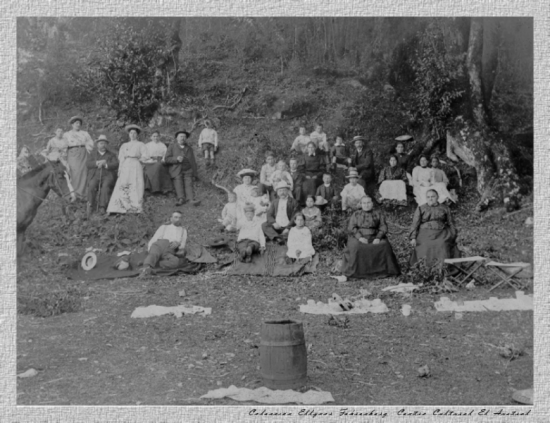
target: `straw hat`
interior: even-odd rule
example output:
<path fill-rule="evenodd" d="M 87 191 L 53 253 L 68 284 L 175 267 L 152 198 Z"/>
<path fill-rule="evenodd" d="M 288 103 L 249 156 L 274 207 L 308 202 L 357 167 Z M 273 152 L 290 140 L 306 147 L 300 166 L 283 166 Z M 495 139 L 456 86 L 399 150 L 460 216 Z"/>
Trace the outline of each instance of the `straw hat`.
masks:
<path fill-rule="evenodd" d="M 83 122 L 83 118 L 81 116 L 77 115 L 72 117 L 69 119 L 69 124 L 71 125 L 76 121 L 80 121 L 81 125 Z"/>
<path fill-rule="evenodd" d="M 328 202 L 324 197 L 320 196 L 316 196 L 315 205 L 318 206 L 322 206 L 327 204 Z"/>
<path fill-rule="evenodd" d="M 367 141 L 365 137 L 361 136 L 355 136 L 352 141 L 353 143 L 357 141 L 361 141 L 365 142 Z"/>
<path fill-rule="evenodd" d="M 140 132 L 141 133 L 142 130 L 138 125 L 132 124 L 125 126 L 125 130 L 128 132 L 133 129 L 137 131 L 139 135 Z"/>
<path fill-rule="evenodd" d="M 88 271 L 92 269 L 96 266 L 97 262 L 97 258 L 96 254 L 92 251 L 84 255 L 81 261 L 81 265 L 83 270 Z"/>
<path fill-rule="evenodd" d="M 96 141 L 96 143 L 99 143 L 101 141 L 109 143 L 109 141 L 106 136 L 107 135 L 101 134 Z"/>
<path fill-rule="evenodd" d="M 403 135 L 395 138 L 395 140 L 400 141 L 408 141 L 413 139 L 413 136 L 409 135 Z"/>
<path fill-rule="evenodd" d="M 250 169 L 246 168 L 248 169 L 244 169 L 237 173 L 237 177 L 238 175 L 241 179 L 242 178 L 245 176 L 249 176 L 253 177 L 257 175 L 257 172 L 254 170 Z"/>
<path fill-rule="evenodd" d="M 346 177 L 347 178 L 359 178 L 359 175 L 356 169 L 354 168 L 350 168 L 349 173 Z"/>
<path fill-rule="evenodd" d="M 275 191 L 278 191 L 280 189 L 288 189 L 290 188 L 288 184 L 284 181 L 282 181 L 278 183 L 277 184 L 275 187 Z"/>

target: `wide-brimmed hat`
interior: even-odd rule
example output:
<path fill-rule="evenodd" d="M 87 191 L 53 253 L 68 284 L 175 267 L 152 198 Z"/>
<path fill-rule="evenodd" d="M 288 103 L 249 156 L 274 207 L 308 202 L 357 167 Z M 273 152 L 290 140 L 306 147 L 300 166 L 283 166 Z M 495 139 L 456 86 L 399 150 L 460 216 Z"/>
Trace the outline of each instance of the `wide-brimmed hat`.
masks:
<path fill-rule="evenodd" d="M 76 121 L 80 121 L 82 125 L 83 121 L 83 118 L 81 116 L 77 115 L 72 117 L 69 120 L 69 124 L 71 125 Z"/>
<path fill-rule="evenodd" d="M 413 139 L 413 136 L 409 135 L 403 135 L 395 138 L 396 141 L 408 141 Z"/>
<path fill-rule="evenodd" d="M 175 138 L 177 138 L 180 133 L 182 133 L 186 135 L 186 138 L 190 138 L 190 133 L 184 130 L 180 130 L 175 133 Z"/>
<path fill-rule="evenodd" d="M 315 205 L 318 206 L 326 205 L 328 202 L 324 197 L 320 196 L 316 196 Z"/>
<path fill-rule="evenodd" d="M 350 167 L 348 175 L 347 174 L 346 178 L 359 178 L 359 175 L 356 169 Z"/>
<path fill-rule="evenodd" d="M 243 178 L 245 176 L 249 176 L 253 177 L 257 175 L 257 173 L 255 170 L 249 169 L 244 169 L 237 173 L 237 175 L 241 178 Z"/>
<path fill-rule="evenodd" d="M 105 142 L 109 143 L 109 141 L 106 136 L 107 135 L 101 134 L 96 141 L 96 143 L 98 143 L 102 141 Z"/>
<path fill-rule="evenodd" d="M 281 182 L 277 183 L 275 187 L 274 186 L 275 191 L 278 191 L 280 189 L 288 189 L 291 187 L 284 181 L 279 181 Z"/>
<path fill-rule="evenodd" d="M 137 131 L 138 133 L 138 134 L 142 132 L 142 130 L 139 126 L 134 124 L 130 124 L 125 127 L 125 129 L 128 133 L 133 129 Z"/>
<path fill-rule="evenodd" d="M 353 143 L 357 141 L 361 141 L 365 142 L 367 141 L 365 137 L 363 136 L 355 136 L 352 141 Z"/>

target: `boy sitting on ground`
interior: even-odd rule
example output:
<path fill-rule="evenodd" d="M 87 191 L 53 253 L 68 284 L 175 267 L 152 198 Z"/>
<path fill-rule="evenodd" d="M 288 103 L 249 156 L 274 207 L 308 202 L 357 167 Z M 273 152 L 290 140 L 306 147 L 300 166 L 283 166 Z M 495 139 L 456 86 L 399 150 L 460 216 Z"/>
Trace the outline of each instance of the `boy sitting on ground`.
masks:
<path fill-rule="evenodd" d="M 345 177 L 349 179 L 350 183 L 345 186 L 341 193 L 342 203 L 342 210 L 344 211 L 348 210 L 353 211 L 357 210 L 361 208 L 361 200 L 365 195 L 365 191 L 363 187 L 358 183 L 359 179 L 359 175 L 356 169 L 350 168 L 348 176 Z"/>
<path fill-rule="evenodd" d="M 217 221 L 222 224 L 224 230 L 228 232 L 232 232 L 236 231 L 237 227 L 237 219 L 236 214 L 237 212 L 236 207 L 237 207 L 236 203 L 237 197 L 235 193 L 229 191 L 228 196 L 228 203 L 224 207 L 222 211 L 222 218 Z"/>
<path fill-rule="evenodd" d="M 312 245 L 312 235 L 310 229 L 305 226 L 305 219 L 303 213 L 297 213 L 295 216 L 295 222 L 296 226 L 291 228 L 288 237 L 288 241 L 287 245 L 288 249 L 287 254 L 287 264 L 291 264 L 295 260 L 300 259 L 304 261 L 310 261 L 314 255 L 315 251 Z"/>
<path fill-rule="evenodd" d="M 144 261 L 141 273 L 140 278 L 146 277 L 152 273 L 152 269 L 158 266 L 163 269 L 175 269 L 179 267 L 180 257 L 185 257 L 185 248 L 187 237 L 187 230 L 181 224 L 182 213 L 179 211 L 174 211 L 171 216 L 169 224 L 161 225 L 148 244 L 148 254 Z"/>
<path fill-rule="evenodd" d="M 323 184 L 318 187 L 316 193 L 316 197 L 321 197 L 326 200 L 328 204 L 335 204 L 339 201 L 339 197 L 334 186 L 332 183 L 332 176 L 328 173 L 323 173 Z M 325 209 L 323 207 L 321 210 Z"/>
<path fill-rule="evenodd" d="M 236 248 L 240 261 L 245 262 L 251 262 L 252 256 L 255 252 L 263 253 L 265 250 L 266 242 L 262 227 L 261 221 L 255 217 L 255 208 L 253 204 L 247 203 L 244 207 L 245 218 L 238 222 L 239 230 L 239 234 L 237 240 Z"/>

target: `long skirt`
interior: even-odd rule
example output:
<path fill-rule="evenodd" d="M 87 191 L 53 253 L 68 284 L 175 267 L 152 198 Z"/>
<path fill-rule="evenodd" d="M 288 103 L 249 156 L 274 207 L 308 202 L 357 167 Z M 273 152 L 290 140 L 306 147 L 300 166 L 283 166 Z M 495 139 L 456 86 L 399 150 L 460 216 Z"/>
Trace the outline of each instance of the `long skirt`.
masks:
<path fill-rule="evenodd" d="M 75 148 L 69 148 L 67 159 L 69 165 L 71 180 L 75 194 L 82 198 L 86 198 L 87 190 L 86 191 L 87 183 L 87 169 L 86 164 L 88 153 L 85 147 L 79 147 Z"/>
<path fill-rule="evenodd" d="M 367 278 L 375 276 L 381 276 L 400 275 L 400 266 L 389 242 L 385 239 L 381 240 L 379 244 L 373 244 L 374 237 L 368 237 L 369 244 L 363 244 L 353 236 L 349 236 L 347 245 L 345 250 L 341 269 L 341 273 L 349 278 Z"/>
<path fill-rule="evenodd" d="M 433 265 L 438 262 L 442 265 L 444 260 L 448 258 L 457 258 L 461 256 L 455 242 L 455 237 L 452 236 L 450 229 L 446 228 L 442 229 L 425 229 L 421 228 L 416 239 L 416 246 L 411 255 L 410 262 L 411 266 L 423 257 L 428 265 Z"/>
<path fill-rule="evenodd" d="M 107 209 L 107 213 L 141 213 L 144 190 L 144 180 L 142 166 L 138 159 L 134 158 L 126 158 L 119 169 L 119 175 Z"/>
<path fill-rule="evenodd" d="M 407 201 L 406 190 L 406 186 L 404 181 L 398 180 L 386 180 L 382 182 L 379 188 L 379 191 L 381 199 L 403 201 Z"/>
<path fill-rule="evenodd" d="M 150 191 L 151 193 L 164 192 L 172 191 L 173 187 L 172 186 L 171 178 L 166 167 L 162 163 L 159 162 L 155 163 L 148 163 L 144 164 L 145 184 L 145 189 Z"/>

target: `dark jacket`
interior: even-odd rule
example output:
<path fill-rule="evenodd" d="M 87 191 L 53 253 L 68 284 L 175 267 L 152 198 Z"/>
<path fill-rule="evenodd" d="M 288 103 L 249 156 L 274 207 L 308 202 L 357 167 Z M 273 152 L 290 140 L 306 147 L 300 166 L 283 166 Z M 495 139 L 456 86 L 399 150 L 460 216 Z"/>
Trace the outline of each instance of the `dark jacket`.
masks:
<path fill-rule="evenodd" d="M 286 228 L 289 228 L 294 225 L 294 216 L 299 208 L 297 201 L 290 197 L 288 197 L 287 202 L 287 215 L 289 219 L 290 223 Z M 267 212 L 267 224 L 272 226 L 276 221 L 276 215 L 278 208 L 279 202 L 279 198 L 276 198 L 271 204 Z"/>
<path fill-rule="evenodd" d="M 165 155 L 165 162 L 169 165 L 168 168 L 171 177 L 175 178 L 179 176 L 184 172 L 191 170 L 194 177 L 198 178 L 197 166 L 192 148 L 186 144 L 182 147 L 176 142 L 169 145 Z M 177 162 L 177 156 L 183 156 L 183 162 Z"/>
<path fill-rule="evenodd" d="M 323 184 L 318 187 L 316 192 L 316 196 L 321 196 L 325 199 L 329 201 L 331 201 L 337 194 L 335 189 L 333 185 L 331 184 L 328 188 Z"/>
<path fill-rule="evenodd" d="M 373 153 L 371 149 L 363 148 L 360 154 L 356 149 L 353 153 L 351 158 L 352 160 L 351 166 L 356 168 L 361 177 L 366 180 L 373 179 L 375 175 L 374 170 L 374 164 Z"/>
<path fill-rule="evenodd" d="M 100 170 L 97 167 L 96 162 L 100 160 L 107 160 L 107 168 L 102 168 L 101 172 L 104 178 L 107 173 L 111 173 L 116 180 L 119 163 L 116 155 L 108 150 L 107 149 L 103 156 L 100 155 L 97 149 L 94 149 L 88 156 L 86 163 L 88 169 L 88 173 L 87 177 L 89 181 L 97 175 L 99 177 Z"/>

